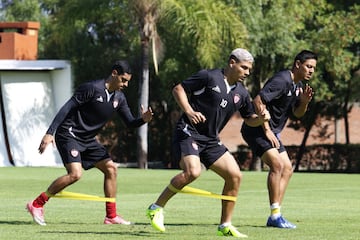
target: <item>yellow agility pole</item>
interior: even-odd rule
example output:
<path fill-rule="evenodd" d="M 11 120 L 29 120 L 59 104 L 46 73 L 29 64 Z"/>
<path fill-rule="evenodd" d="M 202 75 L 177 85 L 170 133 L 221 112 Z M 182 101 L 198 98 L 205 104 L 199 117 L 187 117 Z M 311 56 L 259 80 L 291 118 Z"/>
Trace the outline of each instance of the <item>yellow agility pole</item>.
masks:
<path fill-rule="evenodd" d="M 85 194 L 70 192 L 65 191 L 61 191 L 55 195 L 53 195 L 50 197 L 59 198 L 69 199 L 78 200 L 94 201 L 109 202 L 114 202 L 116 201 L 115 198 L 100 197 L 98 196 Z"/>
<path fill-rule="evenodd" d="M 191 187 L 187 186 L 184 187 L 180 190 L 175 188 L 175 187 L 170 184 L 169 183 L 168 187 L 171 191 L 176 192 L 187 194 L 204 197 L 215 198 L 224 200 L 235 201 L 237 200 L 237 198 L 233 196 L 222 195 L 214 193 L 204 190 Z"/>

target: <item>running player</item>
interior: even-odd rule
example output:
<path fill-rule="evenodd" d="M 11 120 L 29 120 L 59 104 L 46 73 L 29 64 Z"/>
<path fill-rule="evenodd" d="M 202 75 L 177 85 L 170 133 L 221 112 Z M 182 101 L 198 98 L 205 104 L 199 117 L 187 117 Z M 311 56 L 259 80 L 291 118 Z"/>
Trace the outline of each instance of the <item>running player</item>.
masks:
<path fill-rule="evenodd" d="M 269 166 L 270 170 L 268 176 L 267 183 L 271 213 L 269 217 L 266 225 L 270 227 L 287 228 L 295 228 L 297 226 L 286 220 L 281 214 L 280 208 L 286 189 L 293 172 L 292 165 L 286 150 L 280 139 L 280 134 L 291 114 L 298 118 L 302 117 L 305 113 L 314 93 L 311 87 L 308 85 L 303 86 L 302 80 L 308 81 L 312 77 L 316 67 L 317 59 L 316 54 L 307 50 L 303 50 L 296 56 L 291 70 L 280 71 L 267 81 L 263 88 L 254 99 L 255 110 L 260 113 L 264 108 L 269 111 L 271 118 L 269 122 L 265 122 L 263 127 L 252 127 L 244 123 L 241 130 L 243 137 L 255 154 L 261 158 L 263 162 Z"/>
<path fill-rule="evenodd" d="M 124 94 L 122 90 L 127 87 L 132 75 L 131 69 L 129 65 L 126 61 L 116 61 L 111 70 L 111 73 L 108 78 L 85 83 L 79 86 L 73 95 L 58 112 L 43 138 L 38 149 L 41 155 L 49 143 L 55 143 L 63 161 L 67 174 L 58 178 L 51 183 L 46 192 L 42 192 L 35 200 L 27 203 L 26 207 L 32 216 L 34 221 L 40 225 L 46 225 L 44 218 L 44 211 L 43 207 L 49 198 L 80 179 L 82 175 L 82 168 L 86 170 L 96 167 L 104 174 L 104 191 L 105 197 L 116 198 L 117 182 L 117 166 L 111 159 L 104 146 L 97 142 L 95 137 L 102 128 L 116 111 L 128 127 L 138 127 L 152 120 L 153 113 L 150 106 L 146 112 L 143 109 L 140 118 L 134 118 L 129 108 Z M 106 202 L 106 216 L 103 224 L 123 224 L 127 225 L 131 223 L 125 220 L 117 214 L 115 202 Z"/>
<path fill-rule="evenodd" d="M 212 170 L 225 180 L 222 195 L 237 196 L 242 176 L 240 169 L 235 159 L 221 142 L 218 135 L 233 114 L 238 110 L 248 125 L 259 126 L 268 118 L 270 114 L 262 113 L 257 116 L 253 110 L 249 95 L 242 82 L 250 73 L 254 59 L 247 50 L 239 48 L 232 51 L 229 57 L 227 65 L 224 69 L 202 70 L 177 85 L 173 89 L 173 96 L 184 113 L 179 120 L 176 127 L 173 146 L 176 159 L 183 171 L 172 178 L 169 186 L 164 189 L 155 203 L 151 204 L 147 210 L 147 215 L 150 219 L 153 227 L 160 231 L 165 232 L 163 210 L 166 204 L 177 192 L 200 176 L 202 169 L 201 162 L 208 169 Z M 239 232 L 231 223 L 235 202 L 222 199 L 222 209 L 220 223 L 218 227 L 218 236 L 248 237 Z M 189 99 L 186 93 L 190 94 Z"/>

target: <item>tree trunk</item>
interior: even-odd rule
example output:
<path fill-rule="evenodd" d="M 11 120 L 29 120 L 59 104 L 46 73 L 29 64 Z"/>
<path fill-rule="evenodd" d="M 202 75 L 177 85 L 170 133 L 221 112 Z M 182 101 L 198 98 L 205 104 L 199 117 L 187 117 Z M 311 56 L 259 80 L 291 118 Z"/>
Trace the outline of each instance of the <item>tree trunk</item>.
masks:
<path fill-rule="evenodd" d="M 311 130 L 316 120 L 318 114 L 317 113 L 321 111 L 317 110 L 322 108 L 322 107 L 320 103 L 315 103 L 314 108 L 315 109 L 311 109 L 308 113 L 304 113 L 310 115 L 307 117 L 309 117 L 307 122 L 305 126 L 306 129 L 304 134 L 303 139 L 299 148 L 299 150 L 296 156 L 296 161 L 294 171 L 297 172 L 299 171 L 299 166 L 302 158 L 305 152 L 306 146 L 306 142 L 309 136 Z"/>
<path fill-rule="evenodd" d="M 350 108 L 349 105 L 349 100 L 351 92 L 351 85 L 349 81 L 344 101 L 343 113 L 344 123 L 345 133 L 346 145 L 350 144 L 349 127 L 349 123 L 348 114 L 351 110 L 352 106 Z M 351 160 L 349 159 L 347 159 L 347 171 L 350 171 L 351 167 Z"/>
<path fill-rule="evenodd" d="M 141 48 L 142 52 L 141 61 L 142 76 L 139 82 L 139 97 L 140 101 L 139 108 L 140 113 L 140 105 L 143 105 L 145 111 L 148 107 L 149 101 L 149 39 L 142 39 Z M 137 134 L 137 153 L 138 167 L 144 169 L 148 169 L 148 124 L 145 124 L 138 129 Z"/>
<path fill-rule="evenodd" d="M 344 101 L 343 114 L 344 122 L 345 126 L 345 134 L 346 144 L 348 144 L 350 143 L 349 136 L 349 122 L 348 118 L 349 106 L 349 100 L 351 92 L 350 89 L 351 89 L 351 85 L 349 82 L 345 97 Z"/>
<path fill-rule="evenodd" d="M 251 165 L 250 166 L 250 170 L 253 171 L 262 171 L 263 166 L 261 165 L 263 165 L 262 161 L 260 157 L 256 156 L 256 154 L 253 154 L 252 159 Z"/>
<path fill-rule="evenodd" d="M 294 171 L 297 172 L 299 171 L 299 167 L 300 163 L 305 151 L 306 146 L 306 142 L 309 136 L 309 134 L 312 126 L 311 124 L 310 128 L 307 128 L 304 134 L 304 136 L 298 151 L 296 157 L 296 161 Z"/>

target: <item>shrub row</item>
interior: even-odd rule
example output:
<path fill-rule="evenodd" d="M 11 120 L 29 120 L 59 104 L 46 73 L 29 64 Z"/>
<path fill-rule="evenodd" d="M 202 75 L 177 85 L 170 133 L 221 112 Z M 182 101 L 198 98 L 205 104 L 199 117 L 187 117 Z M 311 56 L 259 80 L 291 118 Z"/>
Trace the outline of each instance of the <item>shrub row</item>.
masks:
<path fill-rule="evenodd" d="M 351 144 L 347 145 L 343 144 L 337 144 L 327 145 L 323 145 L 315 145 L 307 146 L 305 151 L 300 161 L 298 171 L 319 172 L 333 172 L 356 173 L 360 173 L 360 144 Z M 248 170 L 266 170 L 267 168 L 259 159 L 254 156 L 248 146 L 240 145 L 237 152 L 233 153 L 238 161 L 241 169 Z M 300 146 L 286 146 L 290 158 L 294 166 L 296 165 L 296 157 Z"/>

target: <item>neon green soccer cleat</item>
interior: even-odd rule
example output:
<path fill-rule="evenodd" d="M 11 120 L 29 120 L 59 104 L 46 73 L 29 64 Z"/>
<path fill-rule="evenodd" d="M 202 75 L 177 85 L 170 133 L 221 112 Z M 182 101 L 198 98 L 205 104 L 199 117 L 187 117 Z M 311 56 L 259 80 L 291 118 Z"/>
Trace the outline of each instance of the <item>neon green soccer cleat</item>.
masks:
<path fill-rule="evenodd" d="M 164 221 L 163 208 L 161 208 L 151 209 L 151 205 L 146 211 L 146 215 L 150 218 L 152 227 L 157 230 L 161 232 L 165 232 Z"/>
<path fill-rule="evenodd" d="M 231 225 L 223 228 L 218 227 L 217 235 L 220 236 L 231 236 L 241 238 L 247 238 L 248 236 L 239 232 L 234 226 Z"/>

